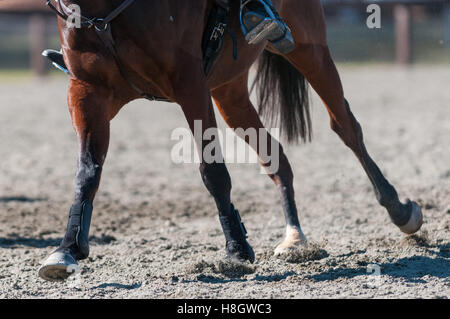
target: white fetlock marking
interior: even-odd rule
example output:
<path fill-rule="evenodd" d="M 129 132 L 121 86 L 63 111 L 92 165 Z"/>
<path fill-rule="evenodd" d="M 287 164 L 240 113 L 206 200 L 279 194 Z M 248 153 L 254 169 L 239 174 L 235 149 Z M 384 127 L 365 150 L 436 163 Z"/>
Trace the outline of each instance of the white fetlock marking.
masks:
<path fill-rule="evenodd" d="M 287 226 L 286 231 L 286 236 L 285 241 L 295 241 L 300 240 L 302 244 L 307 242 L 306 236 L 303 233 L 300 227 L 294 226 Z"/>
<path fill-rule="evenodd" d="M 412 203 L 412 210 L 410 218 L 407 224 L 403 226 L 399 227 L 401 231 L 407 234 L 412 234 L 416 232 L 421 228 L 423 221 L 423 216 L 421 210 L 421 209 L 416 203 Z"/>
<path fill-rule="evenodd" d="M 306 237 L 303 233 L 300 227 L 288 225 L 286 229 L 286 236 L 284 240 L 281 244 L 276 247 L 275 251 L 275 255 L 279 255 L 285 253 L 289 250 L 294 248 L 298 248 L 301 245 L 306 245 L 307 241 Z"/>

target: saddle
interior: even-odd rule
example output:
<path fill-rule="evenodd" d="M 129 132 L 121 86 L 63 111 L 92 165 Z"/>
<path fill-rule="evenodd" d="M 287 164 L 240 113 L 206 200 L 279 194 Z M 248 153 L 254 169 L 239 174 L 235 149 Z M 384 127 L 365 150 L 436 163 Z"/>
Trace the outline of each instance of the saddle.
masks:
<path fill-rule="evenodd" d="M 236 61 L 238 57 L 237 44 L 237 38 L 227 26 L 229 17 L 229 8 L 224 7 L 214 2 L 212 9 L 210 11 L 203 37 L 202 45 L 203 55 L 203 65 L 205 74 L 208 76 L 223 48 L 225 31 L 229 34 L 233 42 L 233 56 Z"/>

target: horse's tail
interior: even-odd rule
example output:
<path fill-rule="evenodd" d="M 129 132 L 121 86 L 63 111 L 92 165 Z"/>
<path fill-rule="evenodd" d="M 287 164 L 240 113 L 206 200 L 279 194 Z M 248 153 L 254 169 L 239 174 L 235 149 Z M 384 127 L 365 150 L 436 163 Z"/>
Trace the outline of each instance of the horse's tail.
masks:
<path fill-rule="evenodd" d="M 280 133 L 287 138 L 287 142 L 298 142 L 300 136 L 303 141 L 310 141 L 312 133 L 308 85 L 305 77 L 286 60 L 281 56 L 265 50 L 259 59 L 256 78 L 252 86 L 252 91 L 256 86 L 259 106 L 259 114 L 266 122 L 271 127 L 280 127 Z"/>

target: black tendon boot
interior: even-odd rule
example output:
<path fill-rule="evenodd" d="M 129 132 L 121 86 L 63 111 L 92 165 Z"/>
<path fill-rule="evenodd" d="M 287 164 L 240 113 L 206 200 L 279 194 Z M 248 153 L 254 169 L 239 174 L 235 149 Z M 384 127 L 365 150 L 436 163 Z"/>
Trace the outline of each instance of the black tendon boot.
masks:
<path fill-rule="evenodd" d="M 245 261 L 247 260 L 253 263 L 255 258 L 254 251 L 246 240 L 247 236 L 246 237 L 247 232 L 244 225 L 241 220 L 238 210 L 235 209 L 233 204 L 231 204 L 230 215 L 222 216 L 219 217 L 226 239 L 226 249 L 228 257 L 235 259 L 239 261 Z"/>

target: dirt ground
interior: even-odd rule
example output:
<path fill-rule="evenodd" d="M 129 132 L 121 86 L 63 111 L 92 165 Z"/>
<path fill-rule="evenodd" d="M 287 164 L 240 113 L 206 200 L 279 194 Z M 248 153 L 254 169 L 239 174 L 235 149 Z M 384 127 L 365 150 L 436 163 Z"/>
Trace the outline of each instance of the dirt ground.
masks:
<path fill-rule="evenodd" d="M 260 174 L 257 164 L 228 164 L 233 183 L 232 199 L 240 211 L 249 233 L 249 241 L 257 252 L 254 265 L 228 263 L 224 258 L 224 241 L 213 201 L 204 188 L 196 164 L 173 165 L 169 154 L 175 142 L 170 139 L 172 129 L 186 126 L 181 110 L 175 105 L 136 101 L 126 107 L 112 123 L 111 144 L 100 190 L 96 198 L 91 230 L 91 257 L 81 263 L 82 274 L 65 283 L 48 283 L 37 277 L 38 264 L 57 246 L 63 235 L 74 189 L 73 180 L 76 167 L 77 145 L 66 105 L 67 78 L 57 76 L 46 81 L 0 78 L 0 298 L 347 298 L 448 298 L 450 294 L 450 256 L 449 252 L 450 224 L 450 70 L 448 66 L 418 66 L 408 70 L 398 69 L 392 66 L 346 66 L 340 68 L 347 96 L 355 115 L 363 126 L 367 148 L 404 200 L 409 197 L 422 205 L 425 225 L 417 235 L 406 237 L 390 222 L 387 212 L 378 205 L 369 182 L 356 159 L 329 128 L 326 111 L 315 95 L 313 104 L 314 140 L 311 144 L 285 147 L 295 173 L 296 197 L 303 229 L 311 244 L 309 249 L 286 260 L 275 259 L 272 251 L 284 236 L 284 220 L 277 191 L 268 178 Z"/>

